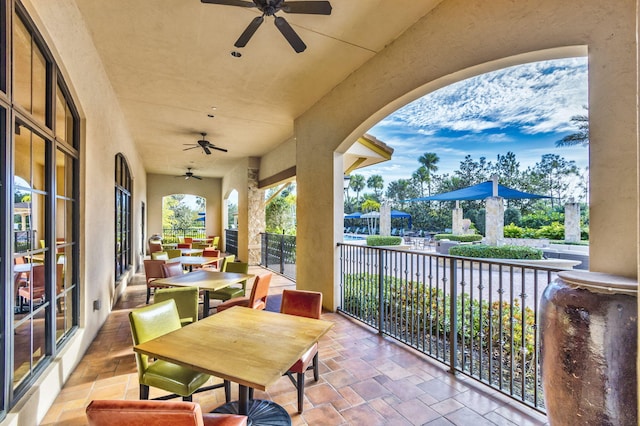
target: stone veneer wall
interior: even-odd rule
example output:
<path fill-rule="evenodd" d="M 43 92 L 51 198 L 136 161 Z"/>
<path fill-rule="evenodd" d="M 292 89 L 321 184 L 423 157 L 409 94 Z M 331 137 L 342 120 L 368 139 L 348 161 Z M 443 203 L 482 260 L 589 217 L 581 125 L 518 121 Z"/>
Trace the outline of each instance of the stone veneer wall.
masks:
<path fill-rule="evenodd" d="M 248 180 L 248 247 L 249 259 L 247 260 L 250 265 L 256 265 L 260 263 L 261 249 L 261 237 L 260 233 L 265 231 L 266 224 L 265 213 L 264 191 L 258 188 L 259 169 L 253 168 L 248 168 L 247 172 Z"/>

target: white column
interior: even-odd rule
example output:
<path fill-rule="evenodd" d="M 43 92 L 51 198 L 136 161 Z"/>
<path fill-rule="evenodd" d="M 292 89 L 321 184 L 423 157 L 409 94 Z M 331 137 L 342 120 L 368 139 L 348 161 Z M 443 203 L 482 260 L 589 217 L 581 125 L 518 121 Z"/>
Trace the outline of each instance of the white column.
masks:
<path fill-rule="evenodd" d="M 382 203 L 380 207 L 380 236 L 390 236 L 391 230 L 391 206 L 387 203 Z"/>
<path fill-rule="evenodd" d="M 452 212 L 452 231 L 453 235 L 463 235 L 463 223 L 462 225 L 463 217 L 463 209 L 459 207 L 459 201 L 456 201 L 456 206 Z"/>
<path fill-rule="evenodd" d="M 489 197 L 485 199 L 486 205 L 486 213 L 485 236 L 486 244 L 497 246 L 503 244 L 504 232 L 504 199 L 501 197 Z"/>
<path fill-rule="evenodd" d="M 579 242 L 581 238 L 580 221 L 580 207 L 578 203 L 573 202 L 569 202 L 565 204 L 565 219 L 564 223 L 565 227 L 565 242 Z"/>

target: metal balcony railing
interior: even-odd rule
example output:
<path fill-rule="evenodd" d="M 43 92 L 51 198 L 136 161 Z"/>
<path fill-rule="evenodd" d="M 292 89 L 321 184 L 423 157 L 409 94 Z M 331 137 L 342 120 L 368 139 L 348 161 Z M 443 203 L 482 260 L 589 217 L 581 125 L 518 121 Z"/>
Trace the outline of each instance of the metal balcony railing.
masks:
<path fill-rule="evenodd" d="M 296 280 L 296 237 L 290 235 L 263 233 L 261 235 L 261 266 L 274 271 L 294 281 Z"/>
<path fill-rule="evenodd" d="M 540 412 L 545 413 L 540 373 L 539 352 L 538 303 L 543 290 L 560 269 L 532 266 L 411 251 L 395 250 L 339 243 L 340 261 L 340 305 L 338 310 L 375 328 L 381 333 L 391 337 L 449 366 L 451 372 L 464 374 Z"/>

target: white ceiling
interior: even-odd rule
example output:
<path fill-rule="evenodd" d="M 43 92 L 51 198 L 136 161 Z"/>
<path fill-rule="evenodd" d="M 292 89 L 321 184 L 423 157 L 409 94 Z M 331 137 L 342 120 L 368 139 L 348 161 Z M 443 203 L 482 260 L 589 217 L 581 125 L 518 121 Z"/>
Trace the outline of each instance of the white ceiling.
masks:
<path fill-rule="evenodd" d="M 244 49 L 236 49 L 233 44 L 253 18 L 261 14 L 257 9 L 202 3 L 198 0 L 75 0 L 86 22 L 124 112 L 148 173 L 181 174 L 190 166 L 200 176 L 221 177 L 233 166 L 234 160 L 249 156 L 260 157 L 293 136 L 293 123 L 296 118 L 433 8 L 440 0 L 331 0 L 333 10 L 331 16 L 278 13 L 285 18 L 307 45 L 307 50 L 297 55 L 268 17 Z M 212 151 L 212 155 L 205 155 L 200 148 L 183 152 L 184 145 L 201 139 L 200 132 L 209 134 L 206 139 L 229 152 Z M 239 59 L 230 55 L 234 49 L 242 54 Z"/>

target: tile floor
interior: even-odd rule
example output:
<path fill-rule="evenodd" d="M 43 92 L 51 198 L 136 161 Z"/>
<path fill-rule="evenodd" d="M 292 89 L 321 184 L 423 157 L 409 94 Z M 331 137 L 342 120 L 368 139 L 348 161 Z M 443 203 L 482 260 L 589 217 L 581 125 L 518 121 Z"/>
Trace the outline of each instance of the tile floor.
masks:
<path fill-rule="evenodd" d="M 282 405 L 291 415 L 293 425 L 474 425 L 547 425 L 546 417 L 462 376 L 451 376 L 444 365 L 433 361 L 387 338 L 383 338 L 367 327 L 339 314 L 325 313 L 322 318 L 334 322 L 336 326 L 320 341 L 321 376 L 319 382 L 314 382 L 310 371 L 307 376 L 304 413 L 297 414 L 296 390 L 285 376 L 264 393 L 256 391 L 256 398 L 271 399 Z M 79 365 L 73 373 L 41 424 L 46 425 L 86 425 L 84 410 L 92 399 L 138 399 L 138 383 L 127 314 L 132 308 L 144 305 L 145 295 L 144 274 L 139 274 L 109 317 Z M 222 389 L 194 395 L 194 401 L 200 403 L 204 411 L 210 411 L 225 401 Z M 272 294 L 280 293 L 284 288 L 295 288 L 295 283 L 274 274 L 271 289 Z M 259 267 L 251 267 L 250 273 L 260 274 L 265 272 Z M 161 395 L 161 391 L 151 389 L 151 397 Z"/>

